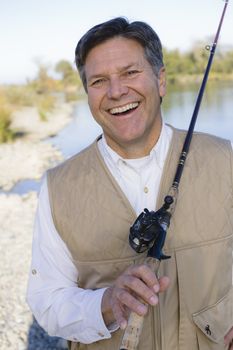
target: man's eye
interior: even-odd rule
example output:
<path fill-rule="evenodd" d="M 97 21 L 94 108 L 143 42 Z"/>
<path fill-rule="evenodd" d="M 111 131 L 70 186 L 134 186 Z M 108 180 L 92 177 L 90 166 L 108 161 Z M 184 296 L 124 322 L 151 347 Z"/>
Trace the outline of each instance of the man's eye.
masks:
<path fill-rule="evenodd" d="M 134 75 L 138 73 L 138 71 L 136 70 L 131 70 L 126 73 L 131 76 L 132 75 Z"/>
<path fill-rule="evenodd" d="M 104 80 L 105 79 L 102 78 L 94 80 L 91 84 L 93 86 L 98 86 L 102 84 L 103 84 Z"/>

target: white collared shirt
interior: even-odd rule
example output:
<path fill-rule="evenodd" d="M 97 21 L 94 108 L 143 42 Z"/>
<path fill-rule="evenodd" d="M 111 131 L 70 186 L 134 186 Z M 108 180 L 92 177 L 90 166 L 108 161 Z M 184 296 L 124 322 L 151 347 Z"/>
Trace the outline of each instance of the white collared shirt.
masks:
<path fill-rule="evenodd" d="M 38 322 L 50 335 L 61 337 L 65 339 L 85 343 L 91 343 L 98 340 L 111 337 L 111 331 L 104 324 L 101 311 L 101 301 L 105 289 L 91 290 L 85 290 L 77 287 L 78 272 L 72 260 L 71 254 L 55 228 L 51 214 L 46 177 L 44 178 L 41 188 L 35 221 L 32 254 L 32 259 L 27 294 L 27 301 Z M 163 168 L 172 136 L 172 129 L 168 126 L 163 124 L 160 136 L 158 141 L 148 156 L 140 159 L 123 159 L 108 146 L 103 136 L 98 142 L 99 149 L 107 166 L 130 202 L 137 215 L 145 208 L 155 210 L 156 202 Z"/>
<path fill-rule="evenodd" d="M 98 146 L 107 166 L 125 194 L 131 204 L 137 215 L 141 213 L 145 207 L 151 210 L 155 210 L 156 204 L 163 167 L 170 143 L 172 135 L 172 130 L 168 125 L 163 124 L 160 136 L 157 143 L 153 148 L 148 156 L 138 159 L 124 159 L 121 157 L 108 146 L 104 137 L 99 141 Z"/>

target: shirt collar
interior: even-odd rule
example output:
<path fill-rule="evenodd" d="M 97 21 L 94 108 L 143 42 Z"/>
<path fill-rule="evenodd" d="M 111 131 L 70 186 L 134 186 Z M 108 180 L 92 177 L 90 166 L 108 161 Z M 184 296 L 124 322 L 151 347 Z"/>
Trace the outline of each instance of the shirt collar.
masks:
<path fill-rule="evenodd" d="M 161 132 L 158 140 L 148 156 L 136 159 L 124 159 L 113 150 L 107 143 L 103 134 L 102 137 L 98 142 L 104 158 L 110 158 L 113 163 L 117 166 L 121 163 L 127 164 L 131 166 L 131 167 L 140 168 L 140 164 L 144 166 L 151 161 L 155 161 L 160 168 L 162 168 L 164 161 L 164 157 L 165 151 L 169 146 L 172 134 L 172 129 L 167 125 L 163 121 Z"/>

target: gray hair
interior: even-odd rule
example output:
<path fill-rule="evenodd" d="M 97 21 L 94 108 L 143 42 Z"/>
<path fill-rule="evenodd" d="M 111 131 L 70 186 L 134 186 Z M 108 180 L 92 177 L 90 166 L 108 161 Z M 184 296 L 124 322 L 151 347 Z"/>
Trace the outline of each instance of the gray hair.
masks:
<path fill-rule="evenodd" d="M 145 22 L 137 21 L 131 23 L 126 19 L 122 17 L 119 17 L 97 25 L 90 29 L 79 41 L 75 50 L 75 62 L 85 89 L 87 92 L 87 84 L 85 70 L 85 61 L 90 50 L 102 43 L 117 36 L 137 41 L 144 49 L 145 57 L 151 66 L 155 74 L 158 75 L 159 71 L 164 65 L 161 41 L 155 31 Z"/>

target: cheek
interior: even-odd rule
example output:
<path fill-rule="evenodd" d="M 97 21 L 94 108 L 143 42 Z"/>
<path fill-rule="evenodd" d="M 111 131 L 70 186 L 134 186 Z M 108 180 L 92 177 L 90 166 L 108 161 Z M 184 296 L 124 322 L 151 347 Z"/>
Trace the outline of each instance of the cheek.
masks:
<path fill-rule="evenodd" d="M 95 96 L 96 97 L 92 96 L 88 98 L 88 103 L 91 114 L 94 119 L 98 124 L 102 124 L 104 122 L 105 118 L 103 111 L 101 109 L 101 100 Z"/>
<path fill-rule="evenodd" d="M 98 101 L 94 95 L 89 93 L 88 94 L 88 103 L 91 113 L 94 114 L 98 107 Z"/>
<path fill-rule="evenodd" d="M 101 93 L 91 91 L 90 93 L 88 90 L 88 102 L 90 110 L 94 112 L 98 112 L 101 108 L 102 100 L 102 94 L 99 94 Z"/>

